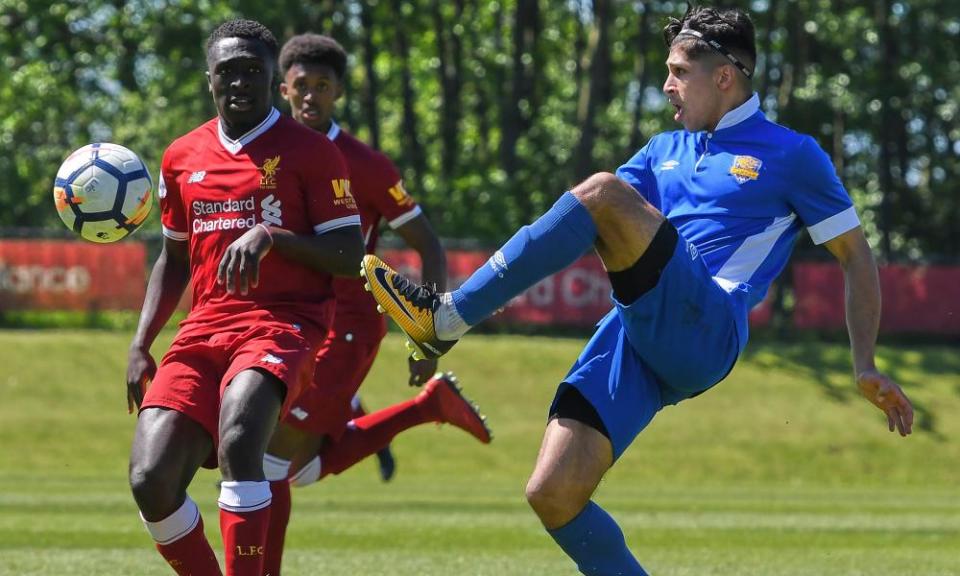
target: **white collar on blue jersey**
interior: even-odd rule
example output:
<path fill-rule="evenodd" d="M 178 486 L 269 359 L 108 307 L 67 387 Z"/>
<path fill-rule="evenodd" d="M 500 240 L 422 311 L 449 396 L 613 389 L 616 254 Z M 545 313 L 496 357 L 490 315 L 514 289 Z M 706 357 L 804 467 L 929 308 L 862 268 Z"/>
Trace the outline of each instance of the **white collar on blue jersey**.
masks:
<path fill-rule="evenodd" d="M 340 126 L 331 118 L 331 125 L 326 134 L 329 140 L 333 141 L 337 138 L 341 131 Z"/>
<path fill-rule="evenodd" d="M 218 118 L 218 133 L 219 139 L 224 148 L 233 154 L 237 154 L 243 147 L 271 128 L 280 119 L 280 113 L 275 107 L 271 107 L 271 111 L 262 122 L 235 141 L 227 136 L 223 129 L 222 122 Z"/>
<path fill-rule="evenodd" d="M 754 92 L 751 98 L 739 106 L 727 112 L 720 120 L 713 132 L 723 129 L 732 127 L 744 121 L 756 113 L 760 107 L 760 102 L 758 94 Z"/>

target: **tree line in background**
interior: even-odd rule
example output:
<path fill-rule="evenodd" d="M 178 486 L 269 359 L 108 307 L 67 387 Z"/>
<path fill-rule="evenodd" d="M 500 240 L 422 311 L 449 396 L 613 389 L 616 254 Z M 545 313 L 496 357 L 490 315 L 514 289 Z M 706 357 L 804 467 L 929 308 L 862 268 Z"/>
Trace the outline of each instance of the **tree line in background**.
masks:
<path fill-rule="evenodd" d="M 677 129 L 660 88 L 665 77 L 666 50 L 660 32 L 667 18 L 683 14 L 684 2 L 609 0 L 368 0 L 360 1 L 242 0 L 0 0 L 0 226 L 60 226 L 50 198 L 54 171 L 69 151 L 91 141 L 115 141 L 136 150 L 156 174 L 162 151 L 170 141 L 215 114 L 205 81 L 204 43 L 208 33 L 222 20 L 242 15 L 268 24 L 281 41 L 296 33 L 312 31 L 334 35 L 351 55 L 346 97 L 337 116 L 347 128 L 393 157 L 443 237 L 498 241 L 538 215 L 563 191 L 594 170 L 613 170 L 658 131 Z M 755 84 L 766 112 L 777 121 L 816 136 L 831 157 L 862 214 L 868 236 L 886 259 L 958 259 L 960 252 L 960 3 L 956 0 L 757 0 L 713 3 L 749 9 L 756 23 L 759 58 Z"/>

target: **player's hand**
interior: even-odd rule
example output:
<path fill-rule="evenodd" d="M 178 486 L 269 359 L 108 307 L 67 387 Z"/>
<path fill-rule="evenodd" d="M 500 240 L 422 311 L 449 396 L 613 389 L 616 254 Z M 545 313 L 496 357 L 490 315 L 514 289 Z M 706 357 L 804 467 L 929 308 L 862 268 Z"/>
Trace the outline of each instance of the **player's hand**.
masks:
<path fill-rule="evenodd" d="M 410 375 L 408 383 L 411 386 L 419 387 L 426 383 L 436 372 L 438 364 L 437 359 L 414 360 L 412 357 L 408 357 Z"/>
<path fill-rule="evenodd" d="M 259 280 L 259 264 L 273 246 L 273 240 L 271 234 L 264 226 L 256 225 L 228 246 L 218 266 L 217 277 L 218 284 L 224 285 L 228 294 L 238 293 L 245 296 L 251 288 L 257 287 Z"/>
<path fill-rule="evenodd" d="M 890 432 L 897 430 L 902 437 L 911 434 L 914 415 L 912 406 L 909 400 L 898 385 L 885 375 L 874 369 L 861 371 L 857 377 L 857 384 L 861 394 L 886 414 Z"/>
<path fill-rule="evenodd" d="M 135 409 L 139 409 L 148 383 L 152 380 L 156 373 L 157 367 L 155 362 L 149 351 L 138 347 L 131 347 L 128 356 L 128 365 L 126 377 L 127 387 L 128 413 L 133 413 Z"/>

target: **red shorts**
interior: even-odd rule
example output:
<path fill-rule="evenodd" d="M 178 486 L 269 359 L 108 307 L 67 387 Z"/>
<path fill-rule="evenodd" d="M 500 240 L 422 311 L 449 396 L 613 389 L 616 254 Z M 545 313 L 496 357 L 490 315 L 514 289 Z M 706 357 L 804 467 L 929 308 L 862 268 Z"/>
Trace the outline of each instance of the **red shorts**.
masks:
<path fill-rule="evenodd" d="M 347 340 L 345 335 L 334 336 L 330 335 L 318 351 L 312 381 L 301 390 L 282 417 L 284 423 L 298 429 L 318 436 L 327 435 L 336 440 L 341 437 L 351 417 L 351 401 L 371 368 L 380 345 L 380 340 L 366 341 Z"/>
<path fill-rule="evenodd" d="M 206 336 L 178 336 L 162 359 L 155 377 L 146 391 L 141 408 L 159 407 L 172 409 L 182 413 L 201 424 L 213 439 L 214 447 L 218 445 L 218 425 L 221 399 L 226 388 L 235 376 L 245 370 L 255 368 L 274 375 L 287 386 L 287 406 L 308 381 L 313 371 L 317 347 L 322 338 L 319 328 L 280 322 L 266 322 Z"/>

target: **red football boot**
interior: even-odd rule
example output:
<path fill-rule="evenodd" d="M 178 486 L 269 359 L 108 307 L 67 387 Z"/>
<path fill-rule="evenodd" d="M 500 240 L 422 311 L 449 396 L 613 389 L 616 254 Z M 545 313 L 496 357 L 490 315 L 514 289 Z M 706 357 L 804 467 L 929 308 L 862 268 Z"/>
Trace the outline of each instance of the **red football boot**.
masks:
<path fill-rule="evenodd" d="M 482 443 L 487 444 L 491 442 L 492 436 L 490 429 L 486 426 L 486 417 L 480 414 L 478 407 L 463 396 L 458 386 L 456 377 L 450 372 L 437 374 L 426 383 L 423 389 L 416 398 L 416 402 L 424 412 L 430 415 L 432 420 L 439 423 L 449 423 L 469 433 Z"/>

